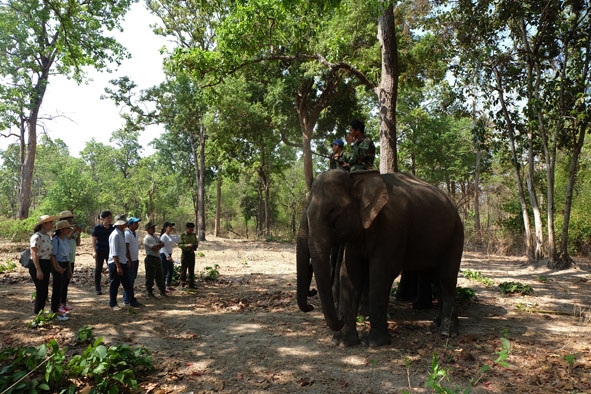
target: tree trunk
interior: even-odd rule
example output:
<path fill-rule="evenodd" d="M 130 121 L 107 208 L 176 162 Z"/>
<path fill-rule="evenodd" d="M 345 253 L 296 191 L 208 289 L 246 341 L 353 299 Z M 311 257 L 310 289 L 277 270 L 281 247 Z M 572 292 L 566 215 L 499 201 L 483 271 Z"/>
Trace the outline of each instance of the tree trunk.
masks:
<path fill-rule="evenodd" d="M 514 127 L 506 105 L 503 92 L 504 92 L 504 87 L 502 81 L 502 75 L 496 67 L 493 70 L 495 74 L 495 80 L 499 94 L 499 101 L 507 126 L 507 134 L 510 142 L 511 158 L 511 162 L 513 166 L 515 179 L 518 189 L 518 194 L 521 207 L 523 224 L 524 226 L 524 233 L 526 253 L 529 259 L 533 261 L 535 258 L 535 251 L 533 246 L 530 221 L 526 201 L 522 177 L 520 171 L 520 167 L 517 158 Z"/>
<path fill-rule="evenodd" d="M 385 173 L 398 172 L 397 153 L 396 105 L 399 73 L 396 29 L 393 4 L 389 2 L 387 7 L 384 8 L 382 14 L 378 19 L 378 39 L 380 43 L 382 56 L 382 65 L 380 85 L 375 89 L 379 100 L 380 128 L 380 172 Z"/>
<path fill-rule="evenodd" d="M 28 218 L 31 201 L 31 193 L 32 183 L 35 161 L 37 142 L 37 136 L 36 132 L 38 109 L 32 110 L 28 122 L 28 143 L 26 148 L 24 151 L 24 157 L 21 157 L 21 180 L 19 189 L 18 208 L 18 219 L 23 220 Z"/>
<path fill-rule="evenodd" d="M 205 126 L 201 123 L 199 131 L 199 165 L 197 170 L 198 180 L 198 230 L 198 241 L 206 241 L 205 233 L 206 231 L 205 201 L 205 153 L 206 131 Z"/>
<path fill-rule="evenodd" d="M 221 206 L 222 188 L 222 181 L 221 170 L 218 169 L 216 184 L 216 213 L 214 233 L 214 237 L 219 237 L 220 229 Z"/>

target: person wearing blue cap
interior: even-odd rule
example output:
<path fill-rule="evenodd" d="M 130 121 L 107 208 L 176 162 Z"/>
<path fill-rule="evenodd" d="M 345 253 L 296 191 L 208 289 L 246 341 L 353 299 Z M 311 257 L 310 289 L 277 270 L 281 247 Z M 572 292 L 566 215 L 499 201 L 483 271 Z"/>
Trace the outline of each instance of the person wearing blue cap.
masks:
<path fill-rule="evenodd" d="M 128 220 L 128 225 L 125 231 L 125 238 L 127 254 L 127 258 L 129 262 L 129 279 L 131 287 L 134 287 L 137 276 L 139 264 L 139 244 L 136 232 L 139 226 L 140 218 L 130 217 Z M 129 306 L 130 301 L 124 288 L 123 295 L 123 299 L 125 306 Z"/>
<path fill-rule="evenodd" d="M 329 169 L 346 169 L 343 164 L 345 163 L 344 158 L 345 158 L 343 149 L 344 147 L 344 141 L 340 139 L 336 139 L 331 143 L 332 151 L 333 151 L 329 156 Z"/>

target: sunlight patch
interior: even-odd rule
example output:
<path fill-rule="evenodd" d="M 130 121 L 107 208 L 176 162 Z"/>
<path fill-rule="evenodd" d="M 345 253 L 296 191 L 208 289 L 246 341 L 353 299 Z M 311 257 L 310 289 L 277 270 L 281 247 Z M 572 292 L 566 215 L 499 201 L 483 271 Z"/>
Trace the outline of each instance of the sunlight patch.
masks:
<path fill-rule="evenodd" d="M 255 333 L 260 332 L 263 328 L 263 326 L 259 324 L 241 324 L 239 325 L 234 325 L 228 328 L 228 331 L 232 334 L 240 334 Z"/>
<path fill-rule="evenodd" d="M 277 350 L 280 355 L 285 356 L 300 356 L 304 355 L 310 357 L 315 357 L 321 355 L 320 351 L 313 351 L 308 347 L 299 346 L 297 347 L 279 347 Z"/>

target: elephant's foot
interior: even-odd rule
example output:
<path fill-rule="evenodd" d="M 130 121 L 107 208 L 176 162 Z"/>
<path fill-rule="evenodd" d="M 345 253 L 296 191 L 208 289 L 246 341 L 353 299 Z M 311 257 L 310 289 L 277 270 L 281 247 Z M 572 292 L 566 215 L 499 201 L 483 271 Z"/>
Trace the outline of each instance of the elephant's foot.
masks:
<path fill-rule="evenodd" d="M 436 319 L 436 323 L 439 328 L 439 333 L 444 336 L 450 337 L 454 337 L 459 335 L 458 325 L 459 325 L 458 318 L 459 317 L 455 316 L 443 318 L 440 316 Z"/>
<path fill-rule="evenodd" d="M 346 332 L 342 330 L 340 331 L 334 332 L 332 340 L 332 344 L 336 346 L 350 347 L 360 344 L 360 341 L 358 337 L 357 332 Z"/>
<path fill-rule="evenodd" d="M 386 332 L 370 329 L 368 335 L 363 338 L 363 343 L 368 346 L 372 348 L 389 345 L 391 344 L 391 339 L 390 335 Z"/>

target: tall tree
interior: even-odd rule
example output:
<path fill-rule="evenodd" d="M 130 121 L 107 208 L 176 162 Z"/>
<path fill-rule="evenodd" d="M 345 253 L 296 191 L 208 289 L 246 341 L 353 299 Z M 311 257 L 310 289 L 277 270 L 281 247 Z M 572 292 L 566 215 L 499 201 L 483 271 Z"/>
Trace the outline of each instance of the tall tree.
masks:
<path fill-rule="evenodd" d="M 133 0 L 90 0 L 82 2 L 67 0 L 41 1 L 36 0 L 8 0 L 0 3 L 0 86 L 1 124 L 17 128 L 21 146 L 21 182 L 19 192 L 18 218 L 23 219 L 29 216 L 31 189 L 37 145 L 37 126 L 44 97 L 52 74 L 56 72 L 72 78 L 79 82 L 84 80 L 83 67 L 89 66 L 102 70 L 113 62 L 119 62 L 125 54 L 123 47 L 113 38 L 105 34 L 114 29 L 121 29 L 119 24 Z"/>
<path fill-rule="evenodd" d="M 588 123 L 589 103 L 584 97 L 589 88 L 590 37 L 589 18 L 590 2 L 586 0 L 567 2 L 557 0 L 533 1 L 481 0 L 473 2 L 445 2 L 449 6 L 440 8 L 448 18 L 442 25 L 449 23 L 453 28 L 453 40 L 449 41 L 458 51 L 458 58 L 473 69 L 477 66 L 486 74 L 494 76 L 492 84 L 483 83 L 482 87 L 489 89 L 490 109 L 498 129 L 506 131 L 505 138 L 510 149 L 521 204 L 528 258 L 535 260 L 547 257 L 552 267 L 564 267 L 570 264 L 567 250 L 557 252 L 554 226 L 555 212 L 555 179 L 557 155 L 562 151 L 571 152 L 571 181 L 566 192 L 569 201 L 572 197 L 578 157 Z M 534 217 L 534 232 L 530 231 L 529 206 Z M 542 219 L 544 207 L 541 202 L 545 202 L 546 220 L 545 227 Z M 563 237 L 567 238 L 568 227 L 563 227 Z M 521 168 L 527 169 L 524 182 Z M 546 191 L 543 199 L 539 197 L 540 190 Z M 539 174 L 544 174 L 544 182 L 539 182 Z M 530 197 L 526 204 L 525 189 Z M 564 210 L 569 215 L 568 202 Z M 548 237 L 544 239 L 544 228 Z M 521 154 L 522 148 L 527 154 Z"/>

